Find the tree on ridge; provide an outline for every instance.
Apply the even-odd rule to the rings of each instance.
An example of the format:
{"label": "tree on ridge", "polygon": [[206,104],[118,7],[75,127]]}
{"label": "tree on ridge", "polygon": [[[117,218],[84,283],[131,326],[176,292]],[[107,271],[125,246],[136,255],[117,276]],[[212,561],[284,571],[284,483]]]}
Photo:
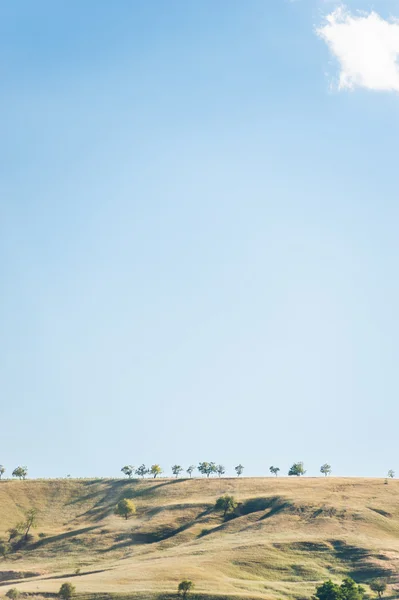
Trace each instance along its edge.
{"label": "tree on ridge", "polygon": [[25,480],[27,476],[28,472],[28,470],[26,466],[17,466],[12,473],[12,476],[17,478]]}
{"label": "tree on ridge", "polygon": [[163,471],[162,472],[162,468],[157,464],[151,465],[150,472],[154,479],[159,475],[161,475]]}
{"label": "tree on ridge", "polygon": [[244,470],[244,466],[241,464],[240,464],[236,466],[235,469],[237,476],[237,477],[241,476]]}
{"label": "tree on ridge", "polygon": [[217,465],[216,470],[219,477],[220,477],[225,474],[225,467],[222,465]]}
{"label": "tree on ridge", "polygon": [[215,463],[213,462],[203,462],[198,465],[198,471],[202,474],[207,476],[208,479],[211,474],[215,474],[217,472],[217,468]]}
{"label": "tree on ridge", "polygon": [[301,476],[305,474],[306,473],[303,462],[297,462],[292,465],[289,470],[288,475],[291,476]]}
{"label": "tree on ridge", "polygon": [[330,474],[332,470],[330,465],[326,463],[320,467],[320,472],[326,476],[326,477]]}
{"label": "tree on ridge", "polygon": [[134,472],[135,468],[133,465],[125,465],[125,466],[121,468],[121,472],[122,472],[130,479],[132,476]]}
{"label": "tree on ridge", "polygon": [[196,467],[194,465],[190,465],[187,469],[186,471],[189,475],[191,479],[192,475],[192,474]]}
{"label": "tree on ridge", "polygon": [[172,472],[175,477],[178,478],[179,476],[183,471],[184,470],[182,466],[178,465],[173,465],[172,468]]}
{"label": "tree on ridge", "polygon": [[144,465],[146,464],[142,464],[136,469],[135,474],[143,478],[149,473],[149,469]]}

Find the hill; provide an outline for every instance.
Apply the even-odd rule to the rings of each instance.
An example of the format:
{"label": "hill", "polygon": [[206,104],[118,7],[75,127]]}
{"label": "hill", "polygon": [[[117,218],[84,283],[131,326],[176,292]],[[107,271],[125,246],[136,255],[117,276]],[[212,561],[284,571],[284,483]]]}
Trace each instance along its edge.
{"label": "hill", "polygon": [[[223,478],[217,479],[93,480],[0,481],[0,537],[7,538],[7,530],[23,519],[26,509],[38,509],[38,525],[29,541],[2,560],[0,571],[0,594],[10,587],[37,594],[55,593],[64,581],[72,581],[81,594],[128,594],[143,598],[176,591],[179,580],[187,577],[195,582],[197,593],[238,597],[289,598],[310,597],[317,583],[330,577],[338,580],[348,574],[358,581],[367,583],[374,577],[389,576],[393,591],[399,580],[399,482],[367,479],[309,478]],[[226,521],[213,508],[216,499],[223,494],[233,494],[240,503],[236,518]],[[137,516],[126,521],[112,514],[116,503],[122,497],[132,498],[137,506]]]}

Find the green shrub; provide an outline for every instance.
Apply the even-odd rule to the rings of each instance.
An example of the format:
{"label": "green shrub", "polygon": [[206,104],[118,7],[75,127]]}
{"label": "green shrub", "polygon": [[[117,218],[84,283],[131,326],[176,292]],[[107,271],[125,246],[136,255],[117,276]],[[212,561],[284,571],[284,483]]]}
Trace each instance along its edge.
{"label": "green shrub", "polygon": [[4,557],[4,558],[8,555],[11,550],[10,544],[6,541],[4,540],[0,540],[0,555]]}
{"label": "green shrub", "polygon": [[10,588],[12,589],[9,589],[5,595],[5,596],[11,600],[15,600],[19,597],[20,593],[18,589],[14,588]]}
{"label": "green shrub", "polygon": [[76,590],[74,586],[70,583],[66,583],[62,584],[60,589],[59,592],[59,597],[63,600],[70,600],[73,596],[74,595]]}

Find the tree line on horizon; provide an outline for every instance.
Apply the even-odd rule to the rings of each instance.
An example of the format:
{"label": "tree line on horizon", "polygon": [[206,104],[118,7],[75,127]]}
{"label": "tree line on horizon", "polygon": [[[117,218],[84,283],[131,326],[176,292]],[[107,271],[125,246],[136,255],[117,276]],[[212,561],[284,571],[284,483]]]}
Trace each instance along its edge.
{"label": "tree line on horizon", "polygon": [[[12,473],[12,477],[20,479],[26,479],[28,474],[28,470],[26,466],[19,466],[14,469]],[[0,465],[0,481],[6,471],[6,468],[2,465]]]}
{"label": "tree line on horizon", "polygon": [[[184,471],[191,479],[196,469],[202,476],[208,477],[217,475],[221,477],[227,472],[223,465],[212,462],[200,462],[198,466],[192,465],[185,469],[180,465],[176,464],[171,467],[172,474],[178,479]],[[154,464],[149,467],[143,464],[138,467],[131,465],[126,465],[120,469],[130,480],[135,475],[142,478],[149,476],[156,478],[164,473],[162,467],[158,464]],[[304,476],[306,472],[303,461],[293,463],[287,472],[288,476]],[[12,472],[12,477],[22,480],[26,479],[28,475],[28,468],[25,466],[18,466]],[[320,473],[327,477],[332,471],[331,465],[324,463],[320,468]],[[273,465],[269,467],[270,473],[278,478],[281,469]],[[245,467],[241,464],[234,467],[237,477],[242,475]],[[390,469],[386,476],[386,483],[388,482],[388,478],[393,479],[395,476],[395,471]],[[7,470],[3,465],[0,465],[0,481]]]}
{"label": "tree line on horizon", "polygon": [[[221,477],[227,472],[223,465],[212,462],[200,462],[198,466],[192,465],[185,469],[180,465],[176,464],[171,467],[172,474],[177,478],[185,471],[191,479],[195,469],[203,476],[209,477],[217,475]],[[130,480],[135,475],[142,478],[148,475],[156,478],[164,473],[162,467],[158,464],[154,464],[149,467],[143,464],[138,467],[131,465],[125,465],[121,470]],[[288,476],[304,476],[306,472],[303,461],[293,463],[288,471]],[[327,477],[332,471],[331,465],[324,463],[320,468],[320,473]],[[282,469],[273,465],[268,468],[271,474],[277,477]],[[241,476],[244,471],[244,466],[240,464],[234,467],[237,477]],[[387,474],[387,478],[395,478],[395,473],[391,468]]]}

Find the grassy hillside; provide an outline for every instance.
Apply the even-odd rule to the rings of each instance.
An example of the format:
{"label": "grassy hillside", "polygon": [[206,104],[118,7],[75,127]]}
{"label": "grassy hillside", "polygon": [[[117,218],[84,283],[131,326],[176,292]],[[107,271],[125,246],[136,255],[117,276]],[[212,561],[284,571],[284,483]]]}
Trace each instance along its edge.
{"label": "grassy hillside", "polygon": [[[0,594],[12,586],[33,593],[56,592],[63,581],[72,581],[81,593],[112,593],[131,594],[146,598],[156,594],[174,592],[181,578],[193,579],[197,592],[229,596],[277,598],[301,598],[310,596],[317,582],[330,577],[337,580],[348,573],[358,581],[366,582],[377,576],[389,576],[394,591],[399,570],[399,482],[361,479],[262,478],[121,481],[107,480],[0,481],[0,537],[6,538],[8,529],[22,519],[25,511],[31,507],[39,510],[39,522],[29,543],[0,561]],[[213,509],[216,497],[232,493],[241,504],[238,517],[226,522]],[[113,510],[120,497],[132,497],[137,507],[137,516],[126,521],[114,516]]]}

